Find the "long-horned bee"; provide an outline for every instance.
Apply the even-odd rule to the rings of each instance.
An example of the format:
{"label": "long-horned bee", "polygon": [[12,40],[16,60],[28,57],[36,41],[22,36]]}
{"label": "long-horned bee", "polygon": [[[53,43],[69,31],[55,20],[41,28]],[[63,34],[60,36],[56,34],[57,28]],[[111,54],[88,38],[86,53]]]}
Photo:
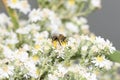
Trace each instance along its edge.
{"label": "long-horned bee", "polygon": [[67,44],[67,40],[65,36],[63,34],[59,34],[57,35],[53,35],[52,38],[52,42],[54,47],[57,48],[57,46],[65,46]]}

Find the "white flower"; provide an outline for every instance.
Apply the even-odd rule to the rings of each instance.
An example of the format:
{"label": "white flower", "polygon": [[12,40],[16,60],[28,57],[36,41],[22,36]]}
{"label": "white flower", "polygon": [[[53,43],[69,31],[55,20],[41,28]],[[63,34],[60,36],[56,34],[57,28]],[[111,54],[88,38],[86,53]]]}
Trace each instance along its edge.
{"label": "white flower", "polygon": [[116,50],[115,47],[112,46],[112,42],[111,44],[109,40],[106,40],[105,42],[104,38],[102,38],[99,36],[98,38],[97,36],[94,42],[95,45],[97,45],[98,49],[102,50],[103,49],[108,48],[110,52],[111,53],[112,53]]}
{"label": "white flower", "polygon": [[86,73],[85,76],[87,80],[97,80],[97,76],[95,74],[88,72],[90,73]]}
{"label": "white flower", "polygon": [[40,30],[40,26],[35,24],[28,24],[27,26],[18,28],[16,31],[17,33],[22,34],[27,34],[31,31],[35,32],[39,30]]}
{"label": "white flower", "polygon": [[0,15],[0,26],[3,26],[10,23],[10,19],[6,14],[2,13]]}
{"label": "white flower", "polygon": [[30,50],[30,46],[27,44],[23,44],[23,49],[26,51]]}
{"label": "white flower", "polygon": [[71,47],[71,49],[75,52],[76,52],[78,47],[80,43],[80,39],[72,38],[74,37],[69,37],[68,39],[67,46],[70,47]]}
{"label": "white flower", "polygon": [[113,45],[109,40],[106,40],[105,45],[110,51],[110,53],[113,53],[116,49]]}
{"label": "white flower", "polygon": [[47,31],[44,31],[40,33],[35,33],[34,36],[34,41],[37,43],[41,43],[42,40],[43,42],[48,38],[49,34]]}
{"label": "white flower", "polygon": [[89,30],[89,25],[82,25],[81,28],[83,30]]}
{"label": "white flower", "polygon": [[19,4],[20,0],[7,0],[7,3],[10,8],[17,9],[19,8]]}
{"label": "white flower", "polygon": [[19,8],[18,9],[25,14],[27,14],[30,10],[30,5],[29,5],[27,0],[21,0],[19,3]]}
{"label": "white flower", "polygon": [[55,13],[53,11],[49,11],[49,12],[48,16],[49,14],[48,18],[50,22],[51,23],[47,25],[52,29],[52,32],[54,30],[58,30],[59,26],[60,28],[61,22],[61,21],[57,15],[55,15]]}
{"label": "white flower", "polygon": [[51,12],[48,8],[44,8],[42,11],[42,15],[44,19],[45,18],[49,17]]}
{"label": "white flower", "polygon": [[93,7],[101,8],[101,0],[91,0],[91,3]]}
{"label": "white flower", "polygon": [[83,51],[87,51],[88,47],[89,46],[82,46],[81,50]]}
{"label": "white flower", "polygon": [[94,58],[93,57],[92,63],[96,64],[94,65],[100,67],[101,68],[105,66],[105,59],[106,61],[105,56],[98,56]]}
{"label": "white flower", "polygon": [[79,74],[84,73],[84,71],[81,67],[81,66],[73,64],[74,65],[71,65],[68,69],[68,71],[70,71],[74,73],[81,73]]}
{"label": "white flower", "polygon": [[94,52],[98,52],[99,50],[96,45],[93,45],[91,48],[92,51]]}
{"label": "white flower", "polygon": [[75,3],[75,0],[67,0],[64,5],[65,5],[65,7],[69,10],[71,11],[69,12],[73,12],[72,13],[76,11],[77,7]]}
{"label": "white flower", "polygon": [[20,62],[25,62],[28,58],[28,53],[22,49],[17,50],[15,51],[15,55],[14,55],[16,59],[22,61]]}
{"label": "white flower", "polygon": [[76,73],[82,76],[82,77],[87,79],[88,80],[97,80],[96,75],[87,71],[88,69],[83,67],[80,65],[72,64],[74,65],[71,65],[68,69],[68,71],[72,71],[70,72]]}
{"label": "white flower", "polygon": [[29,27],[25,27],[21,28],[21,27],[17,29],[16,32],[16,33],[23,34],[28,34],[30,32],[30,28]]}
{"label": "white flower", "polygon": [[23,14],[27,14],[30,10],[30,5],[29,5],[27,0],[8,0],[7,3],[10,8],[14,9],[18,9],[19,11],[25,13]]}
{"label": "white flower", "polygon": [[81,34],[80,39],[84,41],[85,40],[90,40],[90,37],[86,35],[82,35]]}
{"label": "white flower", "polygon": [[72,32],[78,33],[79,32],[79,28],[77,26],[70,22],[69,22],[67,23],[66,24],[66,28]]}
{"label": "white flower", "polygon": [[30,31],[34,31],[32,32],[36,31],[39,31],[41,27],[39,25],[35,24],[28,24],[26,27],[30,29]]}
{"label": "white flower", "polygon": [[13,66],[5,65],[1,67],[0,68],[0,79],[5,78],[9,78],[10,75],[11,77],[14,73],[14,67]]}
{"label": "white flower", "polygon": [[94,43],[97,45],[99,49],[104,49],[105,47],[105,42],[104,38],[102,38],[99,36],[98,38],[97,36]]}
{"label": "white flower", "polygon": [[112,62],[106,59],[105,60],[105,56],[98,56],[94,58],[93,57],[92,63],[96,64],[94,65],[101,68],[105,67],[104,68],[108,70],[109,68],[110,70],[113,64]]}
{"label": "white flower", "polygon": [[114,63],[109,60],[107,60],[106,59],[104,68],[108,70],[111,69],[111,68],[113,64]]}
{"label": "white flower", "polygon": [[48,74],[48,80],[58,80],[58,77],[54,75],[50,74]]}
{"label": "white flower", "polygon": [[10,32],[9,35],[10,38],[8,38],[5,40],[5,44],[15,44],[19,42],[17,38],[17,34],[13,32]]}
{"label": "white flower", "polygon": [[11,60],[14,60],[14,53],[9,47],[5,46],[3,48],[3,53],[5,57]]}
{"label": "white flower", "polygon": [[0,36],[4,37],[3,36],[5,37],[6,36],[9,34],[8,30],[4,27],[0,27]]}
{"label": "white flower", "polygon": [[34,61],[29,58],[30,59],[26,60],[25,64],[24,62],[25,67],[28,71],[27,75],[29,75],[34,78],[38,78],[38,74],[37,71],[38,73],[36,66],[35,68],[35,63],[33,62]]}
{"label": "white flower", "polygon": [[40,20],[42,20],[42,14],[40,10],[41,9],[33,9],[29,14],[29,21],[32,22],[36,22]]}
{"label": "white flower", "polygon": [[85,17],[74,17],[74,21],[79,25],[87,24],[88,21],[87,20]]}
{"label": "white flower", "polygon": [[56,73],[55,74],[59,77],[64,77],[64,75],[68,72],[67,68],[66,68],[61,64],[56,65],[58,66],[58,70],[54,72]]}

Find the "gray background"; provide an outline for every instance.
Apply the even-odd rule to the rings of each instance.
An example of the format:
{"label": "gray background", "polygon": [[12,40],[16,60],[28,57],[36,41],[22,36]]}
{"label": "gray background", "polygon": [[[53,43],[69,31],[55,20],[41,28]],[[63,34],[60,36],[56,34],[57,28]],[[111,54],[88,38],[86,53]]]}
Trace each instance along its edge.
{"label": "gray background", "polygon": [[[102,8],[101,10],[97,10],[96,12],[91,14],[87,17],[88,19],[88,23],[90,26],[91,33],[92,32],[94,33],[98,36],[102,36],[103,38],[108,39],[112,42],[113,42],[113,45],[116,46],[117,49],[120,50],[120,0],[102,0]],[[36,8],[37,6],[36,0],[32,1],[34,0],[29,0],[30,4],[32,4],[32,8]],[[1,0],[0,1],[0,12],[4,12],[3,6],[1,2]]]}
{"label": "gray background", "polygon": [[106,39],[108,39],[113,42],[114,46],[116,46],[116,48],[120,50],[120,0],[102,0],[102,9],[97,11],[94,13],[88,16],[88,22],[90,26],[90,30],[96,34],[97,36],[99,35],[105,38]]}

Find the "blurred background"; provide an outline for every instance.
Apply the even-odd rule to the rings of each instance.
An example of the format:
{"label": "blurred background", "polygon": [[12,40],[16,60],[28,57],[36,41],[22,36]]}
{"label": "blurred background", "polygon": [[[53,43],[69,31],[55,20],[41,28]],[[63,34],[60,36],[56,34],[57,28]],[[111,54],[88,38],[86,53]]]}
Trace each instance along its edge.
{"label": "blurred background", "polygon": [[[120,0],[102,0],[102,9],[98,10],[95,12],[91,14],[87,17],[88,21],[88,23],[90,26],[90,28],[91,32],[95,33],[98,36],[100,36],[106,39],[109,39],[118,50],[120,50]],[[28,0],[29,2],[32,6],[32,8],[36,8],[38,7],[37,4],[37,0]],[[5,12],[4,7],[2,3],[2,0],[0,0],[0,13]]]}

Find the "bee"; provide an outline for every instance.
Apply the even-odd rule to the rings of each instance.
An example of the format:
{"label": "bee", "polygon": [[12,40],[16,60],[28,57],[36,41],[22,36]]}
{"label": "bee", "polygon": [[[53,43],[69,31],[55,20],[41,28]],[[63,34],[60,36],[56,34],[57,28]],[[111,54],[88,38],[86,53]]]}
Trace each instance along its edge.
{"label": "bee", "polygon": [[62,46],[66,46],[67,42],[67,41],[66,37],[62,34],[57,34],[59,35],[53,35],[52,38],[52,42],[54,47],[57,48],[58,45]]}

